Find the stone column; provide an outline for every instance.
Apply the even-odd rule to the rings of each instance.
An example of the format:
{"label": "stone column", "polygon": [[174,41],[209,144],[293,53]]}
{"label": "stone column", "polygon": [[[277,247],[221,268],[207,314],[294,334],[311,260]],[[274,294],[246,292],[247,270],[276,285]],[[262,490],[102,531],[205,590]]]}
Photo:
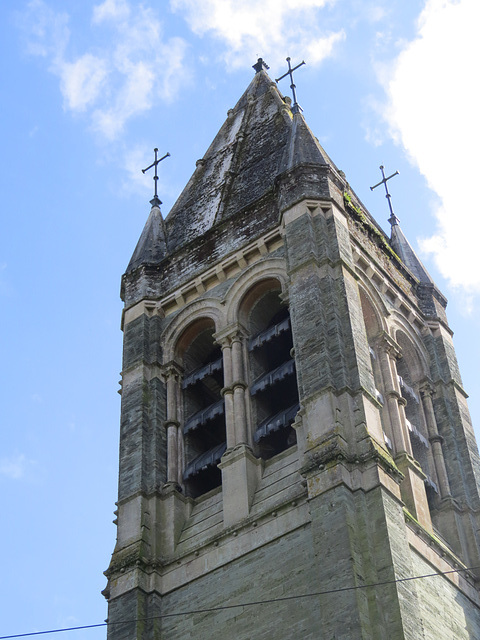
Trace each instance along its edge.
{"label": "stone column", "polygon": [[401,395],[396,368],[396,361],[400,355],[400,351],[393,343],[390,338],[385,335],[383,339],[378,345],[377,349],[380,368],[384,385],[385,396],[392,433],[395,455],[405,453],[412,455],[411,443],[406,428],[404,408],[405,400]]}
{"label": "stone column", "polygon": [[227,439],[227,449],[232,449],[238,445],[249,443],[247,423],[247,418],[245,392],[246,390],[244,358],[244,341],[245,331],[236,324],[218,333],[214,338],[221,346],[223,354],[224,384],[222,391],[225,403],[225,415]]}
{"label": "stone column", "polygon": [[418,463],[414,458],[406,423],[405,409],[406,401],[401,395],[396,366],[396,360],[401,356],[398,345],[385,333],[382,346],[379,350],[379,356],[382,375],[384,381],[389,413],[394,441],[395,461],[404,478],[401,484],[401,492],[402,498],[407,508],[418,521],[428,530],[432,530],[431,518],[424,484],[425,476]]}
{"label": "stone column", "polygon": [[217,339],[217,343],[221,344],[223,359],[224,386],[222,390],[222,394],[224,399],[225,413],[226,439],[227,449],[231,449],[236,445],[235,431],[234,401],[232,383],[233,378],[232,369],[232,348],[230,339],[227,335]]}
{"label": "stone column", "polygon": [[174,363],[169,363],[166,368],[164,373],[166,381],[167,407],[165,427],[167,431],[167,483],[171,483],[178,484],[181,473],[179,466],[179,452],[180,448],[179,439],[179,429],[180,425],[179,416],[179,407],[180,385],[181,373],[179,367]]}
{"label": "stone column", "polygon": [[420,389],[422,404],[426,422],[429,440],[431,444],[432,450],[433,461],[439,485],[439,491],[441,499],[451,496],[451,493],[444,459],[442,446],[443,438],[439,435],[434,412],[432,397],[434,393],[434,390],[430,383],[426,382]]}
{"label": "stone column", "polygon": [[242,332],[238,331],[232,336],[232,362],[233,378],[232,383],[234,399],[235,433],[235,438],[236,444],[249,444],[249,440],[247,430],[245,395],[246,386],[244,374],[244,351],[243,346],[244,338]]}
{"label": "stone column", "polygon": [[246,405],[246,392],[244,354],[244,341],[245,331],[236,323],[226,328],[215,336],[216,341],[222,346],[224,361],[224,387],[222,391],[225,401],[225,413],[227,436],[227,449],[219,465],[222,472],[223,504],[224,525],[228,527],[248,517],[258,481],[261,476],[262,462],[254,456],[249,444]]}

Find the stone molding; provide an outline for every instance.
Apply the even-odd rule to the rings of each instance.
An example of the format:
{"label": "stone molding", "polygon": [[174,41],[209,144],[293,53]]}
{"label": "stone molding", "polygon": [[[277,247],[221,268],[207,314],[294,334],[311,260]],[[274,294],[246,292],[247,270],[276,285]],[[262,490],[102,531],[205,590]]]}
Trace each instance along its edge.
{"label": "stone molding", "polygon": [[216,265],[210,268],[197,277],[158,300],[142,300],[124,311],[122,319],[122,330],[126,324],[143,314],[152,315],[158,315],[163,318],[179,310],[230,277],[237,275],[248,266],[253,265],[278,248],[283,245],[283,235],[282,228],[278,227],[224,259]]}

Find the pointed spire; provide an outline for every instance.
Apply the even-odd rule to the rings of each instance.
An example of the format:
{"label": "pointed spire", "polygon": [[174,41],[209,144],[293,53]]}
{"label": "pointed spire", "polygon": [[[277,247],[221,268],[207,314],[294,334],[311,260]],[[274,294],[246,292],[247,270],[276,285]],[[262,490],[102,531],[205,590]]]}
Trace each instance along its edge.
{"label": "pointed spire", "polygon": [[290,138],[285,150],[282,165],[281,172],[292,169],[294,167],[303,164],[322,164],[320,165],[332,164],[327,155],[317,140],[308,126],[302,114],[298,110],[293,116],[290,133]]}
{"label": "pointed spire", "polygon": [[392,248],[406,266],[421,283],[435,284],[424,266],[414,251],[404,234],[399,224],[399,220],[393,215],[395,221],[391,221],[392,226],[390,243]]}
{"label": "pointed spire", "polygon": [[301,112],[292,113],[291,101],[283,96],[266,71],[264,61],[260,58],[254,66],[255,74],[246,90],[232,109],[228,110],[227,118],[196,168],[192,176],[166,218],[165,225],[169,254],[173,254],[177,249],[199,237],[225,220],[248,210],[254,202],[260,202],[263,197],[280,198],[282,208],[301,194],[311,197],[321,194],[326,195],[329,189],[329,182],[320,180],[314,171],[304,171],[303,179],[293,180],[293,186],[279,183],[278,177],[294,168],[314,165],[323,171],[328,165],[335,167],[308,127]]}
{"label": "pointed spire", "polygon": [[391,226],[391,234],[390,245],[395,252],[401,259],[404,264],[421,283],[434,284],[432,279],[414,251],[404,234],[400,226],[400,221],[394,212],[391,200],[391,195],[388,189],[387,181],[400,174],[398,171],[386,177],[383,164],[380,168],[382,176],[382,180],[370,188],[372,191],[379,186],[383,184],[390,211],[390,216],[388,220]]}
{"label": "pointed spire", "polygon": [[167,253],[165,226],[159,205],[160,201],[157,196],[151,200],[152,207],[148,218],[126,271],[127,273],[142,265],[149,264],[158,264],[164,259]]}

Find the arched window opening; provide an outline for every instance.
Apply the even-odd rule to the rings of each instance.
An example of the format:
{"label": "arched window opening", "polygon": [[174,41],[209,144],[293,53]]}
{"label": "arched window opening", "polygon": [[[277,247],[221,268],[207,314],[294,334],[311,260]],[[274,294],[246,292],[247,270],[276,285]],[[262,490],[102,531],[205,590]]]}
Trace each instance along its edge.
{"label": "arched window opening", "polygon": [[183,476],[187,495],[197,497],[221,485],[221,471],[217,466],[226,448],[226,439],[224,402],[221,393],[223,385],[223,363],[221,349],[213,340],[214,325],[205,326],[202,322],[196,335],[185,350],[183,356],[184,377],[182,384],[184,403],[184,414],[185,418],[183,427],[185,460],[185,466]]}
{"label": "arched window opening", "polygon": [[255,451],[261,457],[268,459],[297,443],[295,431],[291,426],[299,409],[299,404],[290,318],[288,309],[282,305],[279,296],[280,290],[266,291],[252,306],[248,320],[250,338],[248,344],[250,367],[250,393],[252,400],[253,422],[254,426],[253,437]]}
{"label": "arched window opening", "polygon": [[382,378],[381,366],[380,361],[381,353],[379,353],[379,340],[381,333],[381,326],[379,320],[371,302],[362,290],[360,292],[361,303],[370,354],[370,359],[373,376],[375,398],[381,406],[380,414],[382,425],[384,443],[392,454],[394,448],[393,439],[393,435],[390,430],[389,420],[386,420],[384,413],[387,411],[385,403],[386,402],[384,384]]}
{"label": "arched window opening", "polygon": [[[425,486],[429,504],[432,508],[432,502],[439,492],[432,457],[428,435],[421,404],[420,391],[408,363],[412,358],[408,348],[404,348],[404,355],[397,363],[398,380],[402,396],[406,402],[405,411],[406,423],[413,455],[426,476]],[[401,337],[398,343],[402,343]]]}

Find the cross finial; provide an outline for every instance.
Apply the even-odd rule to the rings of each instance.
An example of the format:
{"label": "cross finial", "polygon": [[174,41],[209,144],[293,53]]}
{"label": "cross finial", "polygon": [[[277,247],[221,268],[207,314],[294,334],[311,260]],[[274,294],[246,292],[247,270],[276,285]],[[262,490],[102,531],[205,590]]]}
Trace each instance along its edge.
{"label": "cross finial", "polygon": [[155,172],[153,178],[155,187],[154,192],[154,196],[150,203],[154,206],[160,206],[162,203],[158,196],[157,191],[157,183],[158,179],[157,168],[158,164],[167,157],[169,157],[171,153],[167,152],[161,159],[157,159],[158,148],[155,148],[154,151],[155,155],[155,159],[153,163],[146,168],[141,170],[144,174],[153,167],[155,168]]}
{"label": "cross finial", "polygon": [[270,68],[269,67],[261,57],[259,57],[256,64],[255,64],[251,67],[254,68],[255,72],[258,73],[263,70],[267,70]]}
{"label": "cross finial", "polygon": [[293,97],[293,101],[292,112],[297,113],[302,110],[300,106],[297,102],[296,95],[296,90],[295,92],[296,86],[293,80],[293,72],[306,63],[303,61],[294,67],[291,67],[291,61],[290,57],[287,57],[286,60],[288,64],[288,71],[283,75],[274,81],[277,83],[288,75],[290,77],[291,83],[290,87],[292,90]]}
{"label": "cross finial", "polygon": [[398,225],[399,220],[394,213],[393,208],[391,201],[391,195],[388,190],[387,181],[391,178],[399,174],[399,172],[397,171],[389,176],[385,178],[384,167],[382,164],[379,168],[380,168],[382,175],[383,180],[370,188],[372,191],[383,183],[385,187],[386,197],[388,201],[390,212],[390,216],[389,221],[391,226]]}

